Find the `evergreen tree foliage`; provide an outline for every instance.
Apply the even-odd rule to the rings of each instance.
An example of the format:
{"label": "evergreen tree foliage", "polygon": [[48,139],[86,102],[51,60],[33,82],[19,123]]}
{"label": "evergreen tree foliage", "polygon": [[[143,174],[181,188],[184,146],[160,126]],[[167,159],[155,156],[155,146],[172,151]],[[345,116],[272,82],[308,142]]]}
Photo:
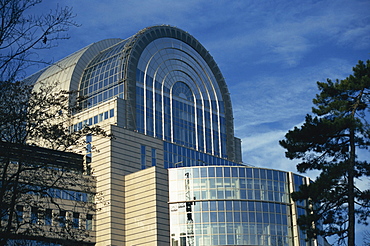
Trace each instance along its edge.
{"label": "evergreen tree foliage", "polygon": [[363,160],[358,157],[359,151],[367,154],[370,141],[369,111],[370,105],[370,60],[366,62],[360,61],[353,69],[353,74],[345,79],[333,81],[329,79],[325,82],[317,82],[320,92],[313,101],[315,105],[312,110],[313,115],[307,115],[302,126],[296,127],[285,135],[285,139],[280,141],[280,145],[286,149],[286,157],[290,159],[297,159],[301,161],[297,166],[298,171],[303,173],[309,170],[319,170],[320,174],[314,182],[307,186],[301,186],[300,191],[292,193],[292,198],[296,201],[309,200],[305,216],[300,216],[298,222],[301,228],[307,232],[308,238],[314,238],[319,235],[326,236],[337,236],[338,243],[354,246],[355,238],[355,222],[367,224],[370,213],[370,189],[361,190],[356,185],[356,181],[370,176],[370,164],[367,157]]}

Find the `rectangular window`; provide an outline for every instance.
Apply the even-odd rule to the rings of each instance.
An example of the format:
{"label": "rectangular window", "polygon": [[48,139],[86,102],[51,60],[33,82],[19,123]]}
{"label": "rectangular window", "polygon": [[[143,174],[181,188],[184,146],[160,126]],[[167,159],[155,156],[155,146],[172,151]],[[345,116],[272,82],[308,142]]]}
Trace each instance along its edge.
{"label": "rectangular window", "polygon": [[94,118],[94,124],[96,124],[100,121],[98,121],[98,116],[94,116],[93,120]]}
{"label": "rectangular window", "polygon": [[17,205],[16,208],[16,212],[17,220],[18,222],[22,222],[23,221],[23,217],[24,207],[20,205]]}
{"label": "rectangular window", "polygon": [[93,135],[89,134],[87,135],[86,136],[86,143],[91,143],[92,141],[92,136]]}
{"label": "rectangular window", "polygon": [[[86,156],[86,164],[90,164],[92,162],[92,158],[91,153],[88,153]],[[90,169],[89,171],[91,171]],[[91,170],[91,167],[90,168]]]}
{"label": "rectangular window", "polygon": [[81,130],[82,128],[82,122],[79,122],[78,125],[78,130]]}
{"label": "rectangular window", "polygon": [[145,156],[146,150],[146,146],[142,145],[141,146],[141,169],[145,169],[146,167],[146,154]]}
{"label": "rectangular window", "polygon": [[0,216],[1,220],[7,221],[9,217],[8,210],[6,209],[1,209],[1,213]]}
{"label": "rectangular window", "polygon": [[93,216],[91,214],[87,214],[86,219],[86,230],[92,230],[92,226],[93,222],[92,220]]}
{"label": "rectangular window", "polygon": [[156,166],[156,149],[154,148],[152,148],[152,154],[151,152],[152,156],[151,155],[152,158],[152,166]]}
{"label": "rectangular window", "polygon": [[59,223],[60,227],[65,227],[66,217],[66,211],[60,211],[59,216]]}
{"label": "rectangular window", "polygon": [[36,207],[31,207],[31,222],[32,224],[36,224],[38,221],[38,208]]}
{"label": "rectangular window", "polygon": [[74,212],[73,215],[73,220],[72,227],[75,228],[79,228],[79,216],[80,214],[76,212]]}
{"label": "rectangular window", "polygon": [[109,112],[110,116],[109,114],[110,119],[112,117],[114,117],[114,109],[111,109]]}
{"label": "rectangular window", "polygon": [[57,198],[61,198],[61,190],[59,189],[54,189],[54,195],[55,193],[54,197]]}
{"label": "rectangular window", "polygon": [[45,214],[45,225],[51,225],[52,223],[52,210],[50,209],[46,209]]}

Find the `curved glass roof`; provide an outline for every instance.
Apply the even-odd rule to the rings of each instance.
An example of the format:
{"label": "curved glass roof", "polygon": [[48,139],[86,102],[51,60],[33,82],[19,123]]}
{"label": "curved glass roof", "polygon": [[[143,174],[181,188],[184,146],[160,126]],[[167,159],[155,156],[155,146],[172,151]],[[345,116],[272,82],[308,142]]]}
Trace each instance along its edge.
{"label": "curved glass roof", "polygon": [[79,88],[81,97],[86,98],[82,102],[82,108],[87,108],[92,107],[102,102],[110,99],[114,97],[124,97],[123,84],[123,78],[122,63],[121,59],[127,39],[103,51],[92,60],[85,70],[82,77]]}
{"label": "curved glass roof", "polygon": [[212,154],[233,159],[234,144],[233,120],[230,96],[225,82],[217,65],[206,49],[193,37],[180,29],[168,26],[154,26],[142,30],[133,36],[99,52],[84,69],[80,78],[79,85],[80,97],[83,98],[80,105],[83,110],[96,106],[113,98],[121,98],[125,100],[125,128],[166,140]]}

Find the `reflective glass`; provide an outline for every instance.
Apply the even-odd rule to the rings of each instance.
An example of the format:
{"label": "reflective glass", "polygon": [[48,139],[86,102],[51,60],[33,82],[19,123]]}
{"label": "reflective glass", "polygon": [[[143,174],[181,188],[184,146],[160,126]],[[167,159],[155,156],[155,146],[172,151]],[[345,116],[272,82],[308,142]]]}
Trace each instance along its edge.
{"label": "reflective glass", "polygon": [[224,177],[230,177],[230,168],[228,167],[224,167]]}
{"label": "reflective glass", "polygon": [[205,223],[209,222],[209,213],[208,212],[204,212],[203,214],[202,212],[202,222]]}
{"label": "reflective glass", "polygon": [[215,168],[213,167],[209,167],[208,170],[209,177],[215,177]]}
{"label": "reflective glass", "polygon": [[[182,203],[185,199],[184,186],[185,182],[183,172],[194,174],[195,170],[202,169],[199,173],[202,178],[192,178],[192,195],[199,194],[203,196],[192,207],[195,238],[196,245],[210,245],[223,242],[223,245],[229,241],[229,236],[234,238],[234,245],[255,245],[274,245],[280,236],[284,246],[292,240],[289,231],[290,208],[287,204],[278,203],[271,199],[269,195],[270,193],[279,197],[289,197],[284,188],[284,193],[280,192],[280,187],[284,187],[288,184],[280,181],[280,178],[285,179],[278,173],[278,181],[269,179],[269,172],[265,169],[257,174],[256,168],[238,167],[206,167],[196,168],[188,168],[188,171],[172,169],[170,173],[181,173],[183,174],[174,176],[177,181],[177,197]],[[181,232],[183,236],[187,235],[187,224],[185,206],[177,211],[171,213],[171,231],[175,232],[173,227],[177,228],[175,234],[178,239]],[[252,178],[243,177],[239,169],[250,170],[256,175]],[[253,192],[253,198],[243,198],[244,191],[249,191]],[[213,171],[216,177],[208,177]],[[253,186],[241,185],[241,184],[253,183]],[[170,193],[170,199],[171,203],[176,201],[171,198],[173,197]],[[229,177],[236,173],[239,177]],[[273,190],[274,185],[276,183],[277,189]],[[255,176],[261,177],[258,180]],[[171,175],[168,179],[172,180]],[[273,178],[273,172],[270,173]],[[244,189],[249,187],[253,189]],[[219,171],[223,169],[223,173]],[[260,197],[261,200],[256,199]]]}
{"label": "reflective glass", "polygon": [[[160,38],[148,44],[142,53],[140,58],[136,75],[137,86],[145,88],[148,92],[143,95],[147,98],[151,96],[153,102],[147,102],[142,112],[138,112],[145,117],[138,116],[137,120],[144,121],[147,119],[152,118],[162,126],[157,128],[153,134],[158,137],[160,134],[165,139],[199,150],[226,157],[226,139],[221,137],[221,131],[218,129],[225,129],[224,108],[220,89],[212,72],[205,61],[193,48],[177,39],[167,38]],[[147,107],[153,105],[155,103],[157,109],[152,114],[148,114]],[[147,128],[137,130],[149,135],[149,124]],[[172,110],[168,111],[160,109],[172,106]],[[162,134],[162,129],[169,129]],[[170,127],[166,128],[167,123]]]}
{"label": "reflective glass", "polygon": [[227,199],[226,204],[226,210],[231,211],[232,211],[233,207],[233,202],[232,201],[228,201]]}
{"label": "reflective glass", "polygon": [[199,176],[203,177],[207,177],[207,168],[200,168],[200,173],[201,175]]}

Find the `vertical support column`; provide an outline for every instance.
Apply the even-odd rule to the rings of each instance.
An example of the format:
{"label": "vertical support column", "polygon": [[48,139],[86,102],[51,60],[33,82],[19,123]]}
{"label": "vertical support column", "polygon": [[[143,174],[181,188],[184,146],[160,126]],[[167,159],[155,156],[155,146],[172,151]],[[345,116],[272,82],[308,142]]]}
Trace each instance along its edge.
{"label": "vertical support column", "polygon": [[[310,245],[314,246],[318,246],[318,239],[311,239],[310,244]],[[305,178],[305,185],[309,185],[310,183],[310,178],[306,177]],[[318,225],[312,225],[314,227]]]}
{"label": "vertical support column", "polygon": [[[298,217],[298,214],[296,206],[290,195],[291,213],[292,232],[293,246],[299,246],[299,230],[297,221]],[[294,184],[293,173],[291,172],[288,173],[288,177],[289,191],[290,193],[294,191]]]}

